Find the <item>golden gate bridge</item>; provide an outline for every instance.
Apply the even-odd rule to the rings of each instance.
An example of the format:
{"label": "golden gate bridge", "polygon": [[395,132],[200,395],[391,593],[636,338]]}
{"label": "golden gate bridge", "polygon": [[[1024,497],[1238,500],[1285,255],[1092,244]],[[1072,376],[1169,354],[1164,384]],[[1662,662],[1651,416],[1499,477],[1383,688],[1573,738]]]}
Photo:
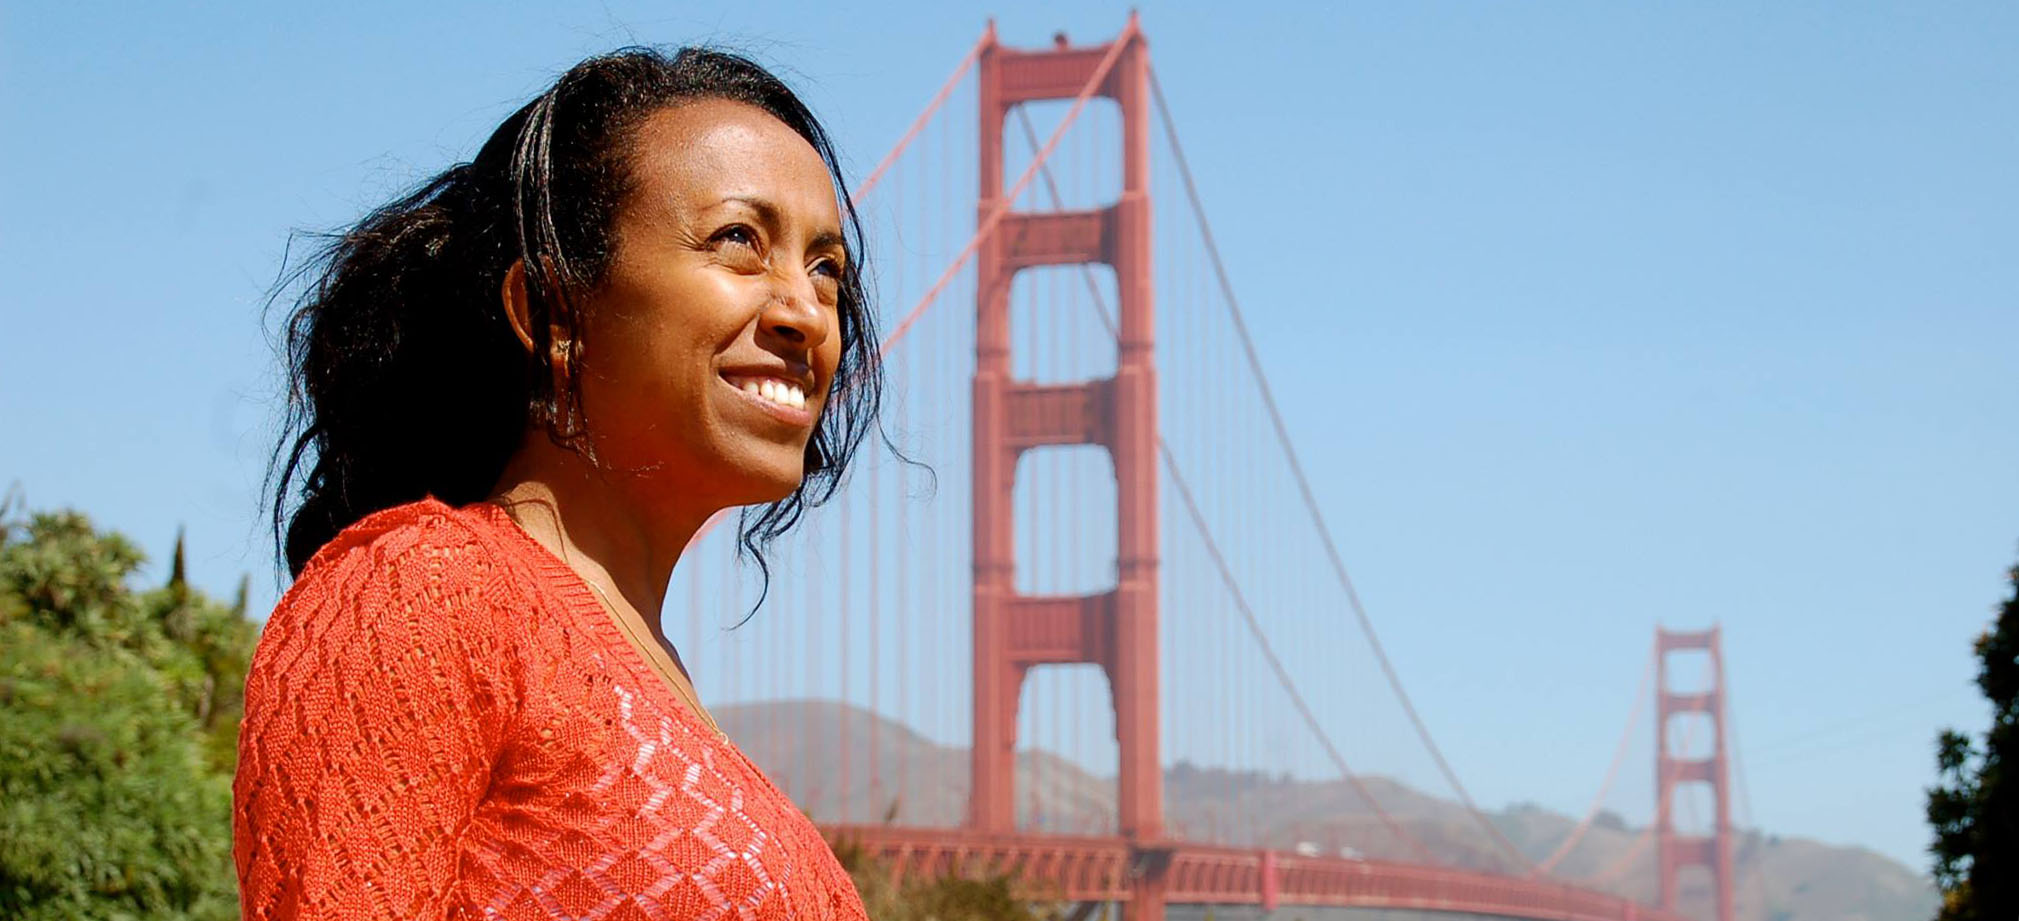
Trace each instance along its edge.
{"label": "golden gate bridge", "polygon": [[[877,300],[887,306],[888,440],[906,458],[868,457],[844,493],[779,550],[765,610],[743,623],[755,596],[724,527],[696,537],[668,598],[686,600],[684,652],[711,701],[803,702],[762,708],[757,735],[791,745],[740,742],[822,827],[884,856],[895,875],[1008,873],[1032,897],[1074,905],[1076,918],[1118,903],[1127,918],[1159,921],[1175,906],[1327,907],[1410,910],[1533,919],[1677,921],[1683,871],[1708,875],[1708,917],[1736,917],[1729,740],[1719,632],[1658,632],[1633,715],[1589,812],[1546,854],[1527,854],[1477,805],[1414,707],[1361,602],[1317,502],[1223,262],[1136,15],[1106,44],[1008,48],[990,25],[901,138],[852,191],[869,239]],[[1236,790],[1239,776],[1285,771],[1296,764],[1346,784],[1366,821],[1324,829],[1325,846],[1271,839]],[[1413,738],[1470,820],[1462,828],[1424,826],[1349,764],[1340,741],[1373,732]],[[1654,817],[1627,846],[1584,875],[1566,872],[1620,772],[1645,699],[1655,700]],[[1166,813],[1165,773],[1182,765],[1228,789],[1179,815]],[[1651,858],[1657,886],[1646,904],[1606,890]],[[1703,681],[1681,689],[1669,666],[1677,652],[1705,660]],[[1107,790],[1085,790],[1089,767],[1113,771]],[[942,757],[965,746],[964,765]]]}

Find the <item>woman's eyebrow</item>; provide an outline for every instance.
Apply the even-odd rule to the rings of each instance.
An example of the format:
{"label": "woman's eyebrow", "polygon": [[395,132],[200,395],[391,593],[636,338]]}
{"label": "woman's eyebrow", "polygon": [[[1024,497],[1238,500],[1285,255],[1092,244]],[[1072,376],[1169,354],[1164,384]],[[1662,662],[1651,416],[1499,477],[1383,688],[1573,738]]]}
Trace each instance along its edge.
{"label": "woman's eyebrow", "polygon": [[781,223],[781,213],[779,208],[767,199],[754,196],[732,195],[723,198],[718,204],[741,204],[757,212],[760,221],[775,230]]}
{"label": "woman's eyebrow", "polygon": [[[742,204],[757,212],[759,220],[775,231],[783,225],[781,209],[769,200],[758,196],[744,195],[731,195],[722,199],[719,204]],[[808,250],[829,249],[837,251],[845,258],[849,254],[845,238],[839,230],[827,229],[815,233],[809,238],[807,246]]]}
{"label": "woman's eyebrow", "polygon": [[812,250],[830,250],[839,254],[843,261],[847,261],[849,255],[847,245],[844,237],[840,232],[832,230],[825,230],[816,233],[810,238],[807,249]]}

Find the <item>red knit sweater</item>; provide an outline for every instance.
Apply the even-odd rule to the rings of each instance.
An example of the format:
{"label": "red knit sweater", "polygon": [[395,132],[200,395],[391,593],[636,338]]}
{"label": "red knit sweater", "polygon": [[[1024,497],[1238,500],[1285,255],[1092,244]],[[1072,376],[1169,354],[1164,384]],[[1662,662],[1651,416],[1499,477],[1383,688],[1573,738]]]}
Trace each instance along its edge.
{"label": "red knit sweater", "polygon": [[235,854],[246,919],[864,919],[861,900],[816,828],[749,760],[686,710],[573,572],[490,503],[455,509],[430,499],[373,514],[336,537],[311,560],[268,622],[251,666],[235,787]]}

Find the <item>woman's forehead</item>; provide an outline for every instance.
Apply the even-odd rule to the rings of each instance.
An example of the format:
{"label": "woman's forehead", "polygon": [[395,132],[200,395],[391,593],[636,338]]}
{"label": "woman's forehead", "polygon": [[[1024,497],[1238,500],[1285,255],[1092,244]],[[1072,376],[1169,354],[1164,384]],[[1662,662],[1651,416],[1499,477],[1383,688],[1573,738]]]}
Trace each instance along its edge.
{"label": "woman's forehead", "polygon": [[724,100],[706,100],[658,110],[640,125],[633,147],[633,172],[640,191],[689,209],[705,208],[737,200],[769,201],[787,217],[838,224],[839,217],[832,177],[817,151],[799,134],[764,110],[747,104]]}

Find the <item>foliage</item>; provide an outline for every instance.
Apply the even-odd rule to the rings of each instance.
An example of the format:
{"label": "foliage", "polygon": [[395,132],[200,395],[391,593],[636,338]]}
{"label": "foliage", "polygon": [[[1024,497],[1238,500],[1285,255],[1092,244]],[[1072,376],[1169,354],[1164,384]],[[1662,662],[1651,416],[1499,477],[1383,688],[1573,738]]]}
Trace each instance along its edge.
{"label": "foliage", "polygon": [[831,843],[840,862],[850,874],[863,900],[869,917],[883,921],[1050,921],[1061,916],[1020,897],[1008,876],[989,876],[977,879],[958,876],[906,881],[901,885],[893,884],[891,868],[853,840],[842,839]]}
{"label": "foliage", "polygon": [[23,919],[231,919],[238,915],[230,846],[230,786],[244,677],[257,630],[243,615],[244,587],[236,607],[217,603],[186,586],[179,540],[168,585],[138,592],[128,584],[145,559],[127,538],[96,531],[82,514],[63,512],[0,523],[0,916]]}
{"label": "foliage", "polygon": [[1928,791],[1927,815],[1934,832],[1934,876],[1944,898],[1939,921],[2006,921],[2019,916],[2019,777],[2013,773],[2019,769],[2019,565],[2008,572],[2014,595],[2004,603],[1994,623],[1974,643],[1981,665],[1976,683],[1992,705],[1992,722],[1979,749],[1967,734],[1945,729],[1938,739],[1937,754],[1940,782]]}

